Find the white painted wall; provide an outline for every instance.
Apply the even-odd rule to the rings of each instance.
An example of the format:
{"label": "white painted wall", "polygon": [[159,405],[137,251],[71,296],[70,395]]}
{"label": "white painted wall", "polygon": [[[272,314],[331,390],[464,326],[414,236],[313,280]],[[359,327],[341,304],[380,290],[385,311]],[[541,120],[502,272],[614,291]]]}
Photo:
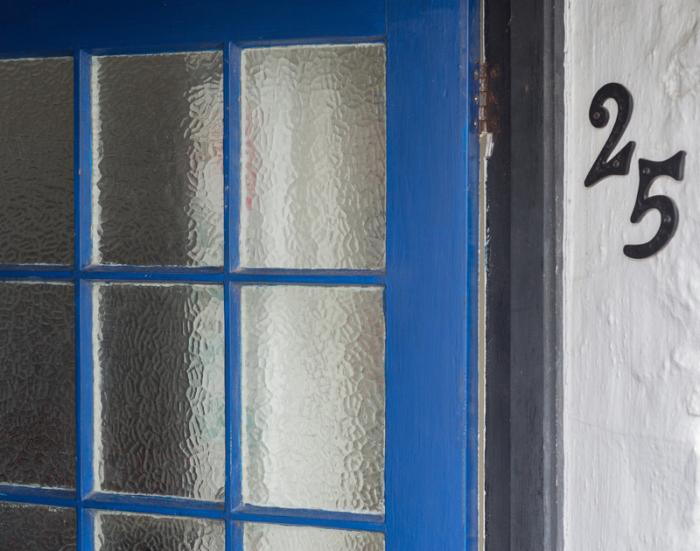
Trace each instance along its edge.
{"label": "white painted wall", "polygon": [[[565,237],[564,476],[565,551],[671,551],[700,550],[700,0],[569,0],[567,13]],[[610,128],[597,131],[588,121],[588,106],[598,88],[611,80],[625,84],[634,96],[636,110],[622,144],[633,138],[638,143],[630,176],[606,179],[590,189],[582,183]],[[622,255],[623,244],[646,242],[658,229],[658,215],[655,211],[635,226],[629,220],[637,189],[639,156],[662,161],[683,148],[688,152],[684,182],[658,180],[651,192],[671,196],[679,206],[679,230],[669,246],[650,260],[634,261]]]}

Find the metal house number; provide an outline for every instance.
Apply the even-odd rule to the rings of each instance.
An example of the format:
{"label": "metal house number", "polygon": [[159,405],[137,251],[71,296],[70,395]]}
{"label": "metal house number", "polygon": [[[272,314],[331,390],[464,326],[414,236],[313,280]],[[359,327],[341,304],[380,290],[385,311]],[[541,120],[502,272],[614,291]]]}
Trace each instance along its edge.
{"label": "metal house number", "polygon": [[[656,234],[650,241],[642,244],[627,245],[622,249],[625,255],[634,259],[645,259],[657,253],[668,244],[673,237],[678,225],[678,210],[675,203],[670,197],[662,195],[649,195],[652,184],[658,177],[667,176],[677,181],[683,180],[686,151],[680,151],[664,161],[653,161],[643,158],[639,158],[639,181],[637,195],[630,219],[632,223],[639,223],[650,210],[658,210],[662,219]],[[629,174],[633,154],[637,143],[631,140],[614,157],[610,158],[615,148],[619,144],[631,118],[633,107],[633,99],[631,94],[622,84],[610,83],[602,87],[595,95],[590,106],[589,117],[591,124],[597,128],[604,128],[610,123],[610,114],[604,105],[607,100],[614,100],[618,108],[617,117],[608,138],[585,179],[585,186],[589,187],[609,177]]]}

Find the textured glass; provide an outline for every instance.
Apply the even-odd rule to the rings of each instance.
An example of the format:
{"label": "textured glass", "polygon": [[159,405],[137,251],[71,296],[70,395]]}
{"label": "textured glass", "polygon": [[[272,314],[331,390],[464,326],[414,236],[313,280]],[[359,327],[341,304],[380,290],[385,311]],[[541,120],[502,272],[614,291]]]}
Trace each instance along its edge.
{"label": "textured glass", "polygon": [[243,51],[242,90],[242,150],[240,258],[242,267],[295,268],[329,268],[382,269],[385,263],[386,132],[385,127],[385,52],[383,44],[369,45],[315,46],[249,49]]}
{"label": "textured glass", "polygon": [[76,547],[76,516],[73,509],[63,509],[40,506],[30,506],[5,503],[0,503],[0,550],[5,551],[74,551]]}
{"label": "textured glass", "polygon": [[290,526],[267,524],[245,524],[244,529],[244,551],[384,551],[384,534],[339,530],[323,529],[308,527]]}
{"label": "textured glass", "polygon": [[95,431],[97,483],[103,490],[128,493],[168,495],[207,500],[217,500],[223,497],[225,456],[224,383],[224,317],[223,288],[212,285],[158,285],[96,284],[93,300],[95,383]]}
{"label": "textured glass", "polygon": [[108,264],[200,266],[221,266],[223,261],[223,100],[221,51],[159,55],[97,57],[93,59],[92,88],[93,154],[93,262]]}
{"label": "textured glass", "polygon": [[0,286],[0,483],[6,483],[67,488],[74,487],[75,448],[74,385],[75,360],[74,339],[74,289],[72,284],[2,282]]}
{"label": "textured glass", "polygon": [[384,347],[385,335],[381,289],[353,287],[247,286],[242,288],[242,401],[243,498],[246,503],[267,506],[335,510],[363,513],[382,513],[384,509],[384,439],[385,421]]}
{"label": "textured glass", "polygon": [[73,259],[73,104],[73,63],[71,58],[45,58],[0,61],[0,264],[70,264]]}
{"label": "textured glass", "polygon": [[224,551],[224,525],[221,521],[202,519],[153,516],[97,512],[94,519],[95,542],[97,551]]}

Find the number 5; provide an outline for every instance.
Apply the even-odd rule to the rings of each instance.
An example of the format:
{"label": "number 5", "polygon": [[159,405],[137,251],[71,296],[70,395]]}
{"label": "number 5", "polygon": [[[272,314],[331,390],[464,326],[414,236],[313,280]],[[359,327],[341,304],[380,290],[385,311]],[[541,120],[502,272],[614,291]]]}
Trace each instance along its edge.
{"label": "number 5", "polygon": [[660,226],[655,236],[647,243],[635,245],[626,245],[623,250],[624,254],[630,258],[641,259],[651,256],[667,245],[674,235],[678,224],[678,213],[676,205],[671,198],[662,195],[648,196],[651,186],[656,178],[663,176],[668,176],[678,181],[683,180],[686,151],[681,151],[665,161],[657,162],[644,159],[639,160],[640,181],[635,204],[631,217],[631,223],[639,223],[650,210],[658,210],[661,216]]}

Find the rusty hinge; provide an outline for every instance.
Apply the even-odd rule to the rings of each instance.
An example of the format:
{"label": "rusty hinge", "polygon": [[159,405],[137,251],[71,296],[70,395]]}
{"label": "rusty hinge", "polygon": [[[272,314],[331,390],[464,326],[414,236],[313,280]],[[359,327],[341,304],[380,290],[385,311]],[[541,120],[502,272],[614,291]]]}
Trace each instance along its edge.
{"label": "rusty hinge", "polygon": [[496,96],[493,91],[493,81],[500,77],[501,72],[498,65],[490,66],[485,63],[479,65],[478,75],[479,91],[478,125],[479,133],[488,133],[497,134],[499,130],[499,118],[498,101]]}

